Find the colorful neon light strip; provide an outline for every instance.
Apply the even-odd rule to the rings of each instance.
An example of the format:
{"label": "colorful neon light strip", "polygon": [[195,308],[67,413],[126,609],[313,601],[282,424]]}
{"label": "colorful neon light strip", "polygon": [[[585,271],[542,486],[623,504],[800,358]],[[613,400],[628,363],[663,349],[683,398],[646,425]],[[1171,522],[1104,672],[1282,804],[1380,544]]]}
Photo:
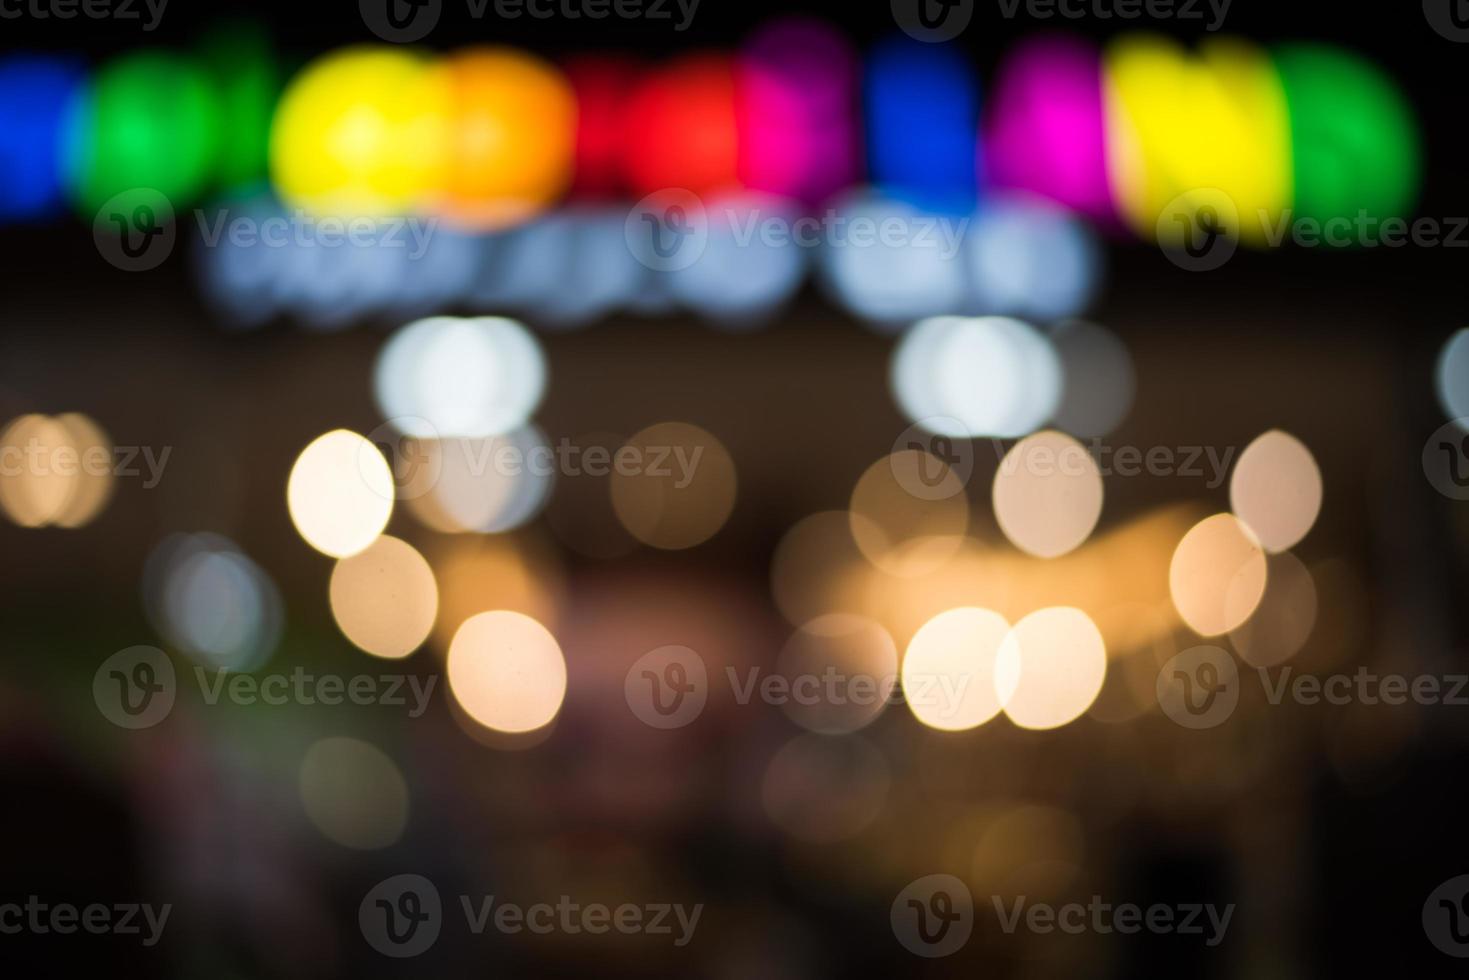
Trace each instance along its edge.
{"label": "colorful neon light strip", "polygon": [[930,211],[964,211],[995,187],[1032,191],[1099,221],[1149,237],[1166,233],[1164,218],[1181,194],[1221,194],[1238,210],[1243,240],[1258,245],[1287,208],[1297,217],[1405,216],[1417,193],[1419,137],[1411,110],[1393,82],[1363,58],[1323,45],[1287,45],[1269,52],[1242,40],[1212,39],[1193,52],[1158,36],[1122,36],[1099,52],[1079,41],[1046,37],[1021,43],[1002,62],[984,106],[975,69],[958,49],[897,39],[878,44],[863,63],[834,28],[795,18],[767,25],[735,55],[701,52],[649,67],[615,57],[576,59],[561,67],[510,48],[470,48],[444,57],[388,46],[346,48],[315,58],[286,83],[263,37],[246,30],[217,35],[192,53],[140,50],[111,60],[87,78],[71,59],[13,55],[0,63],[0,220],[34,220],[69,203],[84,215],[136,187],[152,188],[179,206],[267,178],[285,204],[331,215],[433,214],[472,231],[512,226],[566,199],[637,197],[673,186],[708,195],[740,189],[771,193],[813,205],[863,181]]}

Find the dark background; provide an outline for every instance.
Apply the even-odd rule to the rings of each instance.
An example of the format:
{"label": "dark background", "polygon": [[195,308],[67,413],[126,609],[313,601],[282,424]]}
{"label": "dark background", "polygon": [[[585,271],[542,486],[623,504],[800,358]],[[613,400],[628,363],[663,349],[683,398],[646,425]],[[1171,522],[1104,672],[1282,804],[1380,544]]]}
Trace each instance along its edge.
{"label": "dark background", "polygon": [[[1418,918],[1424,897],[1443,880],[1469,871],[1461,804],[1468,708],[1435,707],[1406,722],[1373,720],[1349,766],[1341,763],[1342,730],[1322,707],[1252,730],[1246,755],[1266,770],[1249,779],[1160,792],[1097,820],[1096,870],[1112,900],[1233,902],[1273,892],[1281,908],[1238,915],[1221,950],[1160,936],[1108,937],[1105,950],[1042,956],[979,930],[963,954],[930,964],[892,942],[886,898],[923,869],[859,849],[798,853],[753,826],[731,798],[748,791],[748,759],[784,721],[776,714],[745,731],[703,720],[678,750],[603,743],[571,723],[530,753],[496,753],[464,739],[445,716],[409,732],[377,717],[342,719],[342,727],[393,743],[416,795],[408,836],[386,854],[351,856],[273,824],[269,768],[280,741],[321,718],[213,717],[166,739],[127,741],[88,710],[91,670],[112,650],[154,640],[137,598],[137,575],[153,543],[173,529],[227,532],[271,572],[287,597],[288,631],[273,666],[343,664],[350,655],[322,600],[330,562],[299,544],[283,507],[284,477],[299,446],[338,424],[367,432],[378,423],[367,380],[386,323],[322,337],[283,320],[247,335],[220,331],[192,285],[187,248],[147,275],[121,272],[101,261],[85,221],[0,228],[0,413],[85,411],[104,423],[115,443],[180,446],[165,486],[151,495],[126,486],[84,532],[28,531],[0,522],[0,899],[40,891],[55,901],[123,901],[149,895],[159,868],[202,848],[208,903],[178,906],[158,950],[114,938],[0,940],[0,961],[41,977],[102,968],[134,976],[547,975],[789,976],[928,975],[1155,977],[1458,975],[1463,969],[1427,944]],[[1242,446],[1266,427],[1288,427],[1314,449],[1326,479],[1326,506],[1300,556],[1349,562],[1361,589],[1322,600],[1321,619],[1353,626],[1312,642],[1346,644],[1345,664],[1391,662],[1469,671],[1464,642],[1465,511],[1428,486],[1417,463],[1423,439],[1442,422],[1429,381],[1438,345],[1462,323],[1467,250],[1451,248],[1242,252],[1215,273],[1187,273],[1138,241],[1107,244],[1108,277],[1089,316],[1120,334],[1138,361],[1139,395],[1118,442]],[[551,438],[599,429],[626,433],[664,418],[688,419],[721,435],[740,468],[740,501],[728,527],[701,549],[599,562],[565,556],[573,604],[614,605],[610,582],[631,583],[769,640],[750,656],[768,661],[783,636],[765,584],[772,548],[805,513],[842,506],[853,481],[904,426],[885,388],[889,340],[870,333],[809,289],[766,331],[734,337],[685,318],[612,320],[571,335],[544,335],[553,381],[539,420]],[[705,901],[721,920],[685,951],[444,937],[429,955],[398,964],[379,958],[356,936],[356,901],[373,881],[409,869],[433,877],[443,891],[493,892],[505,854],[553,851],[569,866],[615,877],[628,850],[642,855],[668,900]],[[1419,114],[1425,170],[1418,215],[1469,215],[1462,156],[1463,80],[1469,49],[1434,34],[1417,3],[1361,6],[1235,1],[1224,31],[1262,42],[1323,39],[1368,54],[1399,82]],[[927,759],[975,781],[919,810],[984,799],[991,753],[1041,768],[1048,793],[1090,815],[1104,810],[1098,785],[1149,781],[1147,758],[1097,754],[1086,720],[1055,733],[978,732],[967,753],[891,712],[874,727],[915,779]],[[282,53],[303,59],[344,43],[373,41],[352,4],[173,3],[155,34],[107,21],[3,21],[3,47],[84,52],[93,59],[144,44],[182,45],[228,14],[265,22]],[[429,47],[502,42],[550,56],[621,48],[657,58],[699,47],[729,48],[783,4],[703,0],[690,31],[675,34],[666,23],[471,20],[449,0]],[[1141,28],[1197,38],[1201,22],[1008,21],[981,2],[960,42],[987,80],[1011,40],[1059,27],[1101,39]],[[1198,490],[1130,483],[1109,489],[1102,527]],[[885,3],[816,8],[863,46],[893,30]],[[658,768],[678,788],[676,809],[612,804],[598,785],[661,786]],[[1242,870],[1228,855],[1244,838],[1255,863]],[[702,587],[701,606],[674,590],[691,581]]]}

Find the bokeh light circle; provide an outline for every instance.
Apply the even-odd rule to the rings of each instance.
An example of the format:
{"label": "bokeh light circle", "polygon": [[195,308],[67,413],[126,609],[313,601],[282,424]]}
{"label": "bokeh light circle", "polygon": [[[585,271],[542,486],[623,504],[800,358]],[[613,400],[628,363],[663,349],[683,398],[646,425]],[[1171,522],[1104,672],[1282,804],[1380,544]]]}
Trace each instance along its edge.
{"label": "bokeh light circle", "polygon": [[379,749],[359,739],[338,736],[321,739],[308,748],[300,766],[298,782],[302,804],[310,821],[325,837],[342,846],[358,850],[377,850],[398,842],[406,827],[409,809],[409,795],[407,785],[397,765]]}
{"label": "bokeh light circle", "polygon": [[1060,727],[1082,716],[1099,694],[1106,676],[1107,656],[1102,634],[1084,611],[1069,607],[1051,607],[1035,611],[1018,621],[1002,643],[996,666],[996,689],[1007,716],[1020,728],[1049,729]]}
{"label": "bokeh light circle", "polygon": [[1230,482],[1231,509],[1250,529],[1263,547],[1272,554],[1288,550],[1305,537],[1315,522],[1322,503],[1322,478],[1314,456],[1300,440],[1280,430],[1272,430],[1261,435],[1248,445],[1236,461]]}
{"label": "bokeh light circle", "polygon": [[379,449],[359,434],[340,428],[319,437],[303,449],[292,468],[287,486],[287,503],[292,522],[304,540],[315,549],[331,557],[344,558],[366,549],[383,530],[391,516],[394,498],[394,477]]}
{"label": "bokeh light circle", "polygon": [[450,689],[458,704],[472,719],[487,728],[506,733],[524,733],[545,727],[557,716],[566,694],[567,670],[563,654],[553,635],[532,617],[517,612],[498,610],[479,613],[466,620],[458,629],[449,647],[447,671]]}
{"label": "bokeh light circle", "polygon": [[1268,569],[1264,551],[1252,531],[1232,514],[1216,514],[1199,522],[1183,536],[1172,555],[1169,572],[1170,594],[1176,610],[1187,625],[1202,636],[1217,636],[1236,628],[1247,620],[1259,604],[1266,588]]}
{"label": "bokeh light circle", "polygon": [[1102,476],[1096,461],[1084,445],[1063,433],[1047,430],[1018,441],[1001,461],[992,485],[992,500],[997,521],[1006,538],[1023,551],[1040,558],[1054,558],[1076,549],[1089,537],[1100,516],[1103,500]]}
{"label": "bokeh light circle", "polygon": [[996,687],[996,670],[999,652],[1011,628],[1005,618],[992,610],[976,607],[963,607],[945,611],[926,622],[912,638],[904,655],[901,672],[904,699],[914,716],[927,727],[947,731],[959,731],[978,727],[996,716],[1003,708]]}
{"label": "bokeh light circle", "polygon": [[383,534],[364,550],[337,562],[330,577],[329,595],[332,614],[343,634],[358,648],[381,658],[405,657],[421,645],[432,630],[438,606],[438,591],[432,570],[423,556],[406,541]]}
{"label": "bokeh light circle", "polygon": [[626,530],[643,543],[660,549],[675,550],[697,546],[718,532],[732,512],[737,492],[736,470],[732,458],[717,437],[703,429],[686,423],[671,422],[655,424],[633,435],[613,454],[611,488],[614,511]]}

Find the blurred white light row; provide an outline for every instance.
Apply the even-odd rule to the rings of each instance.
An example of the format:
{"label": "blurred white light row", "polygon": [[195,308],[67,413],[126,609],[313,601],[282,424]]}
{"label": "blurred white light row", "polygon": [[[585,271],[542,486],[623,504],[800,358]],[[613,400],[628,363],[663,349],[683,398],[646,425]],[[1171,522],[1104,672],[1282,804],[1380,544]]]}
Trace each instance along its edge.
{"label": "blurred white light row", "polygon": [[502,434],[523,425],[538,406],[545,392],[546,362],[539,345],[530,332],[514,320],[498,317],[463,318],[434,317],[411,323],[395,332],[379,354],[374,373],[374,390],[381,413],[401,434],[422,438],[474,438]]}
{"label": "blurred white light row", "polygon": [[906,204],[872,196],[854,197],[840,207],[840,219],[849,227],[861,221],[893,233],[879,233],[875,245],[837,244],[819,251],[823,285],[839,304],[883,330],[895,331],[916,319],[948,314],[1016,316],[1044,323],[1081,314],[1090,302],[1101,278],[1101,252],[1090,230],[1079,219],[1052,205],[1025,197],[995,199],[976,215],[927,215]]}
{"label": "blurred white light row", "polygon": [[653,315],[686,311],[733,330],[764,324],[791,299],[814,266],[825,291],[841,306],[885,332],[934,315],[1011,315],[1045,323],[1082,313],[1098,287],[1101,253],[1088,227],[1062,209],[1028,198],[997,198],[975,215],[935,215],[868,193],[845,198],[814,214],[780,198],[743,193],[698,203],[697,234],[668,241],[683,252],[672,257],[654,255],[636,238],[637,208],[573,206],[504,232],[473,237],[416,217],[354,229],[350,240],[323,232],[267,196],[227,205],[228,223],[290,228],[277,236],[222,234],[196,248],[198,278],[205,295],[229,322],[248,329],[279,315],[295,316],[313,329],[338,330],[370,316],[401,320],[450,309],[519,315],[543,329],[572,329],[618,312]]}
{"label": "blurred white light row", "polygon": [[1102,436],[1118,426],[1130,408],[1135,385],[1131,357],[1120,341],[1102,327],[1080,321],[1066,321],[1045,332],[1014,318],[938,316],[922,320],[906,332],[892,354],[889,383],[897,403],[909,420],[936,434],[956,438],[1018,438],[1051,423],[1075,436]]}

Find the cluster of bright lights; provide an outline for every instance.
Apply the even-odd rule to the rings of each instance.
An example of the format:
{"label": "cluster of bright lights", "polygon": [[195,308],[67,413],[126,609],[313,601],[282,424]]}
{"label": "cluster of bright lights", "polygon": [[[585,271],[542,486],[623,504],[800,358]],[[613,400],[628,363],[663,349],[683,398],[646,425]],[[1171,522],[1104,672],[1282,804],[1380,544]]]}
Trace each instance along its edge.
{"label": "cluster of bright lights", "polygon": [[[305,447],[293,467],[286,491],[291,518],[306,543],[337,560],[329,584],[330,609],[343,635],[364,652],[384,658],[408,657],[436,632],[447,636],[447,674],[456,707],[478,730],[516,736],[548,728],[561,708],[566,686],[566,665],[554,636],[534,615],[514,609],[516,590],[506,585],[504,563],[448,561],[438,577],[429,561],[406,541],[384,533],[398,498],[427,526],[446,533],[500,534],[528,522],[546,501],[552,476],[531,465],[546,441],[529,422],[545,391],[546,367],[538,342],[520,323],[502,318],[463,319],[438,317],[407,324],[382,347],[374,375],[375,394],[387,421],[381,429],[393,463],[366,437],[346,430],[328,432]],[[401,823],[374,829],[359,841],[347,826],[333,829],[338,809],[351,805],[311,788],[303,767],[303,795],[314,820],[328,836],[352,847],[383,846],[401,833]],[[513,467],[505,465],[506,449],[514,452]]]}
{"label": "cluster of bright lights", "polygon": [[389,428],[398,435],[395,459],[402,485],[397,490],[410,511],[425,524],[439,531],[497,533],[511,530],[532,520],[548,499],[554,480],[554,470],[544,465],[550,454],[543,435],[529,421],[544,396],[547,374],[544,356],[534,336],[519,322],[501,317],[464,318],[436,317],[407,324],[392,335],[379,353],[373,379],[375,397]]}
{"label": "cluster of bright lights", "polygon": [[121,196],[119,207],[131,207],[128,195],[145,188],[162,194],[178,209],[214,190],[228,190],[262,178],[265,170],[270,121],[281,85],[281,71],[263,35],[252,28],[233,25],[215,32],[189,52],[150,48],[118,55],[89,74],[77,58],[15,54],[0,60],[0,153],[9,163],[4,184],[0,186],[0,218],[36,219],[69,202],[90,220],[102,205]]}
{"label": "cluster of bright lights", "polygon": [[[141,51],[120,55],[90,76],[68,59],[15,56],[0,62],[0,154],[17,163],[0,195],[0,215],[35,217],[69,196],[88,213],[117,194],[151,187],[181,207],[213,189],[234,189],[266,172],[285,203],[332,215],[433,214],[464,228],[497,228],[524,221],[569,195],[632,197],[678,187],[703,196],[749,190],[816,205],[865,179],[887,194],[935,214],[968,214],[989,189],[1032,191],[1096,219],[1152,237],[1173,198],[1204,189],[1227,195],[1241,215],[1330,217],[1406,214],[1416,192],[1419,142],[1410,111],[1393,83],[1363,59],[1331,47],[1300,44],[1265,50],[1240,40],[1210,39],[1195,53],[1156,35],[1125,35],[1100,52],[1079,42],[1048,38],[1020,44],[1002,62],[989,104],[982,103],[976,70],[956,48],[894,38],[876,45],[863,63],[833,27],[799,17],[765,25],[736,54],[699,53],[649,67],[617,57],[568,61],[563,67],[506,47],[471,48],[443,56],[387,46],[354,46],[314,58],[279,91],[276,62],[258,36],[236,31],[192,53]],[[1241,236],[1258,242],[1264,229],[1247,222]]]}
{"label": "cluster of bright lights", "polygon": [[[552,491],[555,458],[531,418],[545,390],[545,362],[535,338],[517,322],[501,318],[462,319],[439,317],[408,324],[385,342],[374,375],[375,394],[387,421],[381,429],[393,465],[378,446],[359,434],[339,429],[317,438],[300,453],[287,484],[287,504],[296,529],[310,546],[337,559],[328,588],[332,613],[343,634],[362,651],[388,659],[406,657],[433,636],[444,653],[456,717],[473,737],[499,745],[529,745],[549,731],[565,700],[568,665],[548,622],[555,612],[546,574],[507,533],[531,521]],[[656,548],[681,549],[700,544],[723,527],[733,508],[736,482],[733,461],[717,437],[684,423],[661,423],[624,440],[618,451],[636,461],[675,458],[692,461],[686,468],[639,464],[617,467],[601,485],[611,512],[634,540]],[[397,500],[432,530],[462,535],[433,565],[408,542],[383,533]],[[330,837],[337,838],[325,817],[317,822]]]}
{"label": "cluster of bright lights", "polygon": [[[1285,570],[1286,578],[1272,598],[1277,607],[1286,601],[1292,610],[1314,605],[1314,590],[1300,584],[1302,569],[1289,551],[1307,535],[1320,513],[1323,489],[1319,468],[1310,450],[1293,435],[1274,429],[1256,438],[1239,456],[1230,479],[1231,513],[1216,514],[1198,523],[1179,542],[1170,567],[1170,593],[1181,619],[1200,636],[1237,635],[1271,594],[1271,570]],[[1286,641],[1284,645],[1298,647],[1305,637],[1296,642]]]}
{"label": "cluster of bright lights", "polygon": [[[905,700],[923,725],[950,732],[976,728],[1002,713],[1022,729],[1060,728],[1090,711],[1102,691],[1110,657],[1108,635],[1129,651],[1147,643],[1167,643],[1178,624],[1206,637],[1228,635],[1249,663],[1277,664],[1301,649],[1314,625],[1316,598],[1312,575],[1290,551],[1308,534],[1321,510],[1322,477],[1312,454],[1300,440],[1276,429],[1262,434],[1241,453],[1230,476],[1230,512],[1179,525],[1181,514],[1158,521],[1144,519],[1091,545],[1104,497],[1102,471],[1089,448],[1068,433],[1039,426],[1065,415],[1082,435],[1103,435],[1123,419],[1133,392],[1133,368],[1126,350],[1111,334],[1091,324],[1069,321],[1046,333],[1011,319],[938,317],[913,326],[893,357],[892,381],[900,406],[931,435],[876,462],[858,478],[847,510],[813,515],[791,529],[777,550],[771,568],[771,592],[787,620],[799,626],[790,644],[807,652],[805,669],[883,676],[882,644],[862,636],[909,637],[900,663]],[[977,530],[956,464],[970,466],[980,444],[965,440],[1016,438],[994,471],[990,497],[995,524],[1020,556],[999,551]],[[853,731],[872,717],[833,721],[826,705],[793,719],[813,731]]]}
{"label": "cluster of bright lights", "polygon": [[[206,253],[206,283],[248,323],[291,309],[333,326],[361,312],[445,306],[528,311],[572,323],[614,308],[686,306],[736,323],[760,316],[792,294],[809,264],[802,252],[711,233],[705,258],[673,275],[637,265],[615,208],[543,214],[569,193],[603,199],[677,186],[787,221],[828,200],[845,221],[972,216],[959,249],[823,244],[813,261],[831,290],[857,314],[883,324],[923,319],[902,336],[891,363],[892,391],[908,419],[945,439],[1015,438],[990,487],[995,522],[1021,561],[1083,559],[1103,511],[1102,475],[1078,437],[1109,433],[1129,411],[1135,379],[1125,348],[1099,326],[1057,321],[1082,309],[1096,284],[1096,244],[1072,215],[1033,198],[989,194],[1010,187],[1149,236],[1172,198],[1204,186],[1227,194],[1243,213],[1329,217],[1350,211],[1405,212],[1417,181],[1416,134],[1399,96],[1370,66],[1330,48],[1286,47],[1270,55],[1237,41],[1206,45],[1196,57],[1161,39],[1123,39],[1101,54],[1069,41],[1024,45],[1003,66],[984,139],[974,72],[953,50],[892,43],[877,49],[859,87],[856,58],[833,31],[803,21],[764,30],[739,57],[704,55],[649,69],[550,64],[507,49],[471,50],[440,59],[400,49],[356,48],[319,58],[295,78],[274,110],[273,63],[260,47],[233,48],[233,74],[172,53],[125,55],[90,79],[59,60],[9,58],[0,67],[0,154],[20,162],[0,196],[0,216],[33,217],[68,197],[87,209],[142,185],[182,202],[269,170],[282,206],[331,215],[435,214],[454,224],[419,267],[382,246],[313,253],[220,247]],[[385,534],[397,500],[433,531],[499,536],[531,522],[554,490],[549,476],[496,469],[497,448],[528,458],[547,444],[532,420],[546,389],[546,361],[534,336],[513,319],[436,317],[403,326],[381,349],[373,391],[403,458],[346,429],[325,433],[301,450],[286,485],[288,512],[303,540],[335,561],[328,590],[332,614],[346,639],[375,657],[404,658],[438,634],[457,707],[479,727],[516,736],[550,727],[566,700],[568,663],[545,620],[495,597],[450,593],[477,576],[441,573],[408,542]],[[874,591],[979,565],[972,515],[962,492],[915,497],[904,475],[938,463],[941,489],[960,480],[920,449],[876,461],[855,484],[848,510],[811,517],[786,538],[771,574],[778,605],[798,626],[780,654],[784,672],[868,674],[915,689],[937,675],[964,693],[944,708],[909,702],[925,726],[969,730],[1003,714],[1023,729],[1059,728],[1090,709],[1108,673],[1103,629],[1084,606],[1014,600],[1020,612],[954,603],[905,631],[875,612]],[[1179,621],[1202,636],[1228,635],[1256,662],[1291,656],[1311,624],[1271,650],[1248,627],[1278,599],[1289,611],[1315,605],[1310,575],[1291,553],[1317,520],[1322,479],[1308,448],[1287,433],[1267,432],[1239,457],[1230,486],[1230,510],[1194,523],[1171,548],[1166,594]],[[282,617],[275,585],[228,540],[202,535],[167,539],[148,564],[146,603],[158,630],[181,651],[230,670],[254,670],[275,649]],[[715,435],[686,423],[660,423],[625,441],[633,449],[698,451],[693,478],[619,473],[605,485],[612,514],[636,542],[665,550],[698,546],[728,524],[738,488],[732,456]],[[401,836],[407,808],[395,765],[347,739],[315,746],[301,769],[303,804],[322,833],[352,847],[384,847]],[[0,479],[0,505],[19,524],[79,526],[106,505],[110,481],[28,474]],[[106,450],[107,438],[81,416],[25,416],[6,428],[0,447],[36,442],[51,450]],[[867,705],[790,705],[791,720],[813,733],[851,734],[873,723],[886,699]],[[1438,394],[1450,415],[1469,416],[1463,333],[1441,355]],[[864,575],[810,573],[811,541],[840,541]],[[764,785],[767,809],[796,813],[789,758]],[[342,772],[387,787],[381,800],[321,789]],[[869,193],[837,198],[865,173],[856,133],[867,132]],[[433,478],[415,492],[401,458],[424,465]],[[793,759],[832,744],[801,740],[784,750]],[[363,827],[363,811],[388,815]]]}

